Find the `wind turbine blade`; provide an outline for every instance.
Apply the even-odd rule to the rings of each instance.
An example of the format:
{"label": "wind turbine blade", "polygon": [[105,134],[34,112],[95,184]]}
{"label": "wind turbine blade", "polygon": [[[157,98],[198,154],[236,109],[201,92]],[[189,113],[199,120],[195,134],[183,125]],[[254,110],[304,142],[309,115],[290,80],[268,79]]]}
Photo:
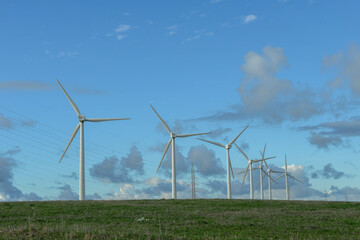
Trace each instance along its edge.
{"label": "wind turbine blade", "polygon": [[94,122],[98,122],[109,121],[124,120],[128,120],[132,118],[91,118],[89,119],[85,119],[85,121]]}
{"label": "wind turbine blade", "polygon": [[275,183],[277,183],[272,177],[268,175],[268,174],[265,170],[261,169],[265,174],[263,177],[264,178],[266,174],[269,178],[270,177],[271,180]]}
{"label": "wind turbine blade", "polygon": [[265,153],[266,149],[266,145],[265,143],[264,148],[262,158],[264,158]]}
{"label": "wind turbine blade", "polygon": [[171,133],[171,131],[167,124],[165,122],[156,111],[150,103],[150,106],[156,114],[164,126],[168,132],[170,135]]}
{"label": "wind turbine blade", "polygon": [[243,187],[244,183],[246,179],[247,173],[249,169],[250,164],[248,164],[246,169],[245,172],[242,183],[240,190],[240,192]]}
{"label": "wind turbine blade", "polygon": [[275,155],[274,157],[264,158],[263,159],[251,160],[254,162],[258,162],[267,160],[272,159],[277,157]]}
{"label": "wind turbine blade", "polygon": [[192,136],[203,135],[211,133],[209,132],[205,133],[201,133],[191,134],[180,134],[178,135],[177,133],[176,137],[191,137]]}
{"label": "wind turbine blade", "polygon": [[56,79],[58,83],[62,89],[68,99],[76,112],[79,117],[81,114],[78,108],[74,102],[63,87],[60,82]]}
{"label": "wind turbine blade", "polygon": [[285,170],[287,173],[287,164],[286,153],[285,156]]}
{"label": "wind turbine blade", "polygon": [[234,174],[231,162],[230,155],[229,157],[229,161],[230,169],[232,173],[233,178],[234,180]]}
{"label": "wind turbine blade", "polygon": [[250,125],[247,125],[235,138],[227,145],[232,145],[238,138],[248,127]]}
{"label": "wind turbine blade", "polygon": [[268,169],[270,168],[268,166],[266,160],[264,160],[264,162],[267,170]]}
{"label": "wind turbine blade", "polygon": [[286,175],[284,174],[282,174],[275,179],[276,180],[277,180]]}
{"label": "wind turbine blade", "polygon": [[238,149],[249,162],[249,159],[247,155],[238,147],[236,143],[235,144],[235,145]]}
{"label": "wind turbine blade", "polygon": [[158,172],[160,167],[167,152],[170,146],[171,140],[172,140],[170,137],[170,139],[166,146],[163,154],[159,165],[157,169],[156,174]]}
{"label": "wind turbine blade", "polygon": [[288,176],[301,183],[303,183],[303,182],[288,174]]}
{"label": "wind turbine blade", "polygon": [[75,128],[66,147],[59,161],[59,163],[60,163],[64,156],[67,151],[67,150],[72,142],[78,131],[80,127],[80,124],[82,123],[78,123],[78,124]]}
{"label": "wind turbine blade", "polygon": [[225,148],[225,146],[219,143],[207,140],[199,138],[196,138],[202,141],[203,141],[219,146]]}

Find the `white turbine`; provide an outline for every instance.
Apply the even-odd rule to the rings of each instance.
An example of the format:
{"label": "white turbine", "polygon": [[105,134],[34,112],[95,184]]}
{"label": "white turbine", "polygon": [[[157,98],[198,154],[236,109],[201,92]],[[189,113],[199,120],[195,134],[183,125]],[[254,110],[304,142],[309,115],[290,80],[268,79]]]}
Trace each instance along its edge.
{"label": "white turbine", "polygon": [[303,183],[303,182],[290,175],[288,171],[287,170],[287,164],[286,153],[285,156],[285,172],[283,172],[283,174],[276,178],[276,180],[284,176],[285,176],[286,184],[286,199],[289,200],[289,192],[288,177],[292,178],[297,181],[301,183]]}
{"label": "white turbine", "polygon": [[200,135],[208,134],[210,133],[206,133],[186,134],[177,134],[171,131],[167,124],[165,122],[156,111],[150,103],[150,106],[158,117],[167,131],[170,135],[170,139],[166,146],[159,165],[156,172],[158,172],[160,167],[167,152],[171,142],[172,144],[172,199],[176,199],[177,197],[176,184],[176,171],[175,152],[175,138],[178,137],[182,138],[185,137],[195,136]]}
{"label": "white turbine", "polygon": [[59,161],[59,163],[60,163],[68,149],[79,129],[80,127],[80,160],[79,181],[79,200],[85,200],[85,179],[84,152],[84,121],[95,122],[111,121],[116,120],[127,120],[131,118],[93,118],[89,119],[85,118],[85,116],[81,114],[78,108],[57,79],[58,83],[67,97],[75,111],[78,117],[79,121],[78,125],[75,128],[65,149]]}
{"label": "white turbine", "polygon": [[272,200],[272,193],[271,186],[271,182],[272,180],[275,184],[277,182],[271,178],[271,173],[283,173],[285,172],[275,171],[269,168],[268,167],[266,163],[267,170],[266,172],[269,179],[268,180],[268,185],[269,191],[268,189],[269,193],[268,191],[269,196],[269,200]]}
{"label": "white turbine", "polygon": [[[243,186],[247,175],[247,172],[249,172],[250,176],[250,199],[254,199],[253,185],[252,170],[258,168],[254,168],[253,169],[252,164],[256,162],[261,162],[271,159],[276,157],[273,157],[265,158],[253,160],[248,158],[248,157],[235,143],[235,145],[238,149],[241,152],[248,162],[248,164],[245,171],[240,172],[240,173],[245,172],[243,179],[242,185],[241,186],[241,190]],[[260,171],[262,170],[267,176],[268,174],[261,168],[260,167]]]}
{"label": "white turbine", "polygon": [[[266,161],[266,160],[262,161],[261,161],[259,166],[260,176],[260,187],[261,199],[264,200],[263,184],[263,180],[262,173],[264,172],[266,173],[264,169],[263,168],[263,163],[265,163],[266,167],[268,167]],[[263,159],[265,155],[266,145],[267,144],[265,144],[263,152],[260,151],[261,156]]]}
{"label": "white turbine", "polygon": [[231,186],[230,169],[234,180],[234,175],[230,159],[230,155],[229,150],[230,150],[232,146],[238,138],[248,127],[247,125],[229,144],[225,145],[223,145],[219,143],[203,139],[197,138],[200,140],[216,145],[222,147],[226,149],[227,161],[227,198],[230,199],[231,199]]}

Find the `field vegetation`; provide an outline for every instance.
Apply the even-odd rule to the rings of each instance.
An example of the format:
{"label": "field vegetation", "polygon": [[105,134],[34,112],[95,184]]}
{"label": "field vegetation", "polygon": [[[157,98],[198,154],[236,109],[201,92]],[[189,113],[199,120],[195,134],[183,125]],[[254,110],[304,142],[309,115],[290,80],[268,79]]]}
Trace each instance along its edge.
{"label": "field vegetation", "polygon": [[6,202],[0,203],[0,239],[6,239],[360,239],[360,203],[352,202],[281,201],[239,200],[224,200],[216,199],[206,200],[200,199],[198,200],[137,200],[115,201],[83,201],[13,202]]}

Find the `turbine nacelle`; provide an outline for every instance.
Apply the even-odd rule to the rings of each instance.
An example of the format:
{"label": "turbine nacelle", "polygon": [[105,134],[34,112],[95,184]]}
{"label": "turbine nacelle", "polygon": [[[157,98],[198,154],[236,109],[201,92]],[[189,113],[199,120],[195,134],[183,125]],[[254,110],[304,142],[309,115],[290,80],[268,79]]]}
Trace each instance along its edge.
{"label": "turbine nacelle", "polygon": [[176,138],[176,133],[172,133],[170,134],[171,138]]}
{"label": "turbine nacelle", "polygon": [[85,115],[79,115],[78,117],[80,122],[84,122],[86,119],[85,120]]}
{"label": "turbine nacelle", "polygon": [[226,146],[225,144],[225,149],[231,149],[232,147],[232,145],[231,144],[227,144]]}

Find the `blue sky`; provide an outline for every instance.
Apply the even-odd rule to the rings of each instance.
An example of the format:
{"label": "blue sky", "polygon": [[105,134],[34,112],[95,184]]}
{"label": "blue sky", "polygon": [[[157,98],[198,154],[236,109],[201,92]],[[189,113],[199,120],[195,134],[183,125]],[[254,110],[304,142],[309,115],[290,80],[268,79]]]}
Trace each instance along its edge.
{"label": "blue sky", "polygon": [[[78,189],[79,135],[73,142],[61,164],[58,161],[77,123],[77,116],[55,80],[59,79],[79,108],[88,117],[132,117],[130,121],[85,123],[86,193],[90,199],[103,199],[167,198],[171,196],[169,155],[165,160],[159,174],[155,173],[168,137],[149,104],[153,105],[170,127],[179,133],[214,132],[205,138],[225,144],[237,135],[246,125],[251,125],[237,141],[251,158],[260,158],[259,150],[267,143],[266,156],[278,156],[269,162],[274,169],[283,167],[286,152],[292,174],[303,181],[303,185],[291,181],[291,198],[321,200],[325,189],[332,200],[360,200],[360,165],[358,158],[360,147],[359,136],[360,118],[358,112],[360,92],[360,35],[357,30],[359,1],[290,0],[250,1],[220,0],[199,1],[107,1],[103,3],[92,1],[0,1],[0,63],[2,67],[0,74],[0,200],[34,200],[77,199]],[[212,145],[201,142],[195,138],[177,139],[178,191],[181,198],[190,197],[190,165],[193,160],[197,171],[197,196],[206,198],[226,196],[225,151]],[[233,181],[233,198],[248,198],[249,184],[240,191],[242,175],[238,174]],[[234,147],[231,151],[232,166],[238,171],[246,167],[246,161]],[[285,199],[284,184],[281,180],[274,188],[274,198]]]}

